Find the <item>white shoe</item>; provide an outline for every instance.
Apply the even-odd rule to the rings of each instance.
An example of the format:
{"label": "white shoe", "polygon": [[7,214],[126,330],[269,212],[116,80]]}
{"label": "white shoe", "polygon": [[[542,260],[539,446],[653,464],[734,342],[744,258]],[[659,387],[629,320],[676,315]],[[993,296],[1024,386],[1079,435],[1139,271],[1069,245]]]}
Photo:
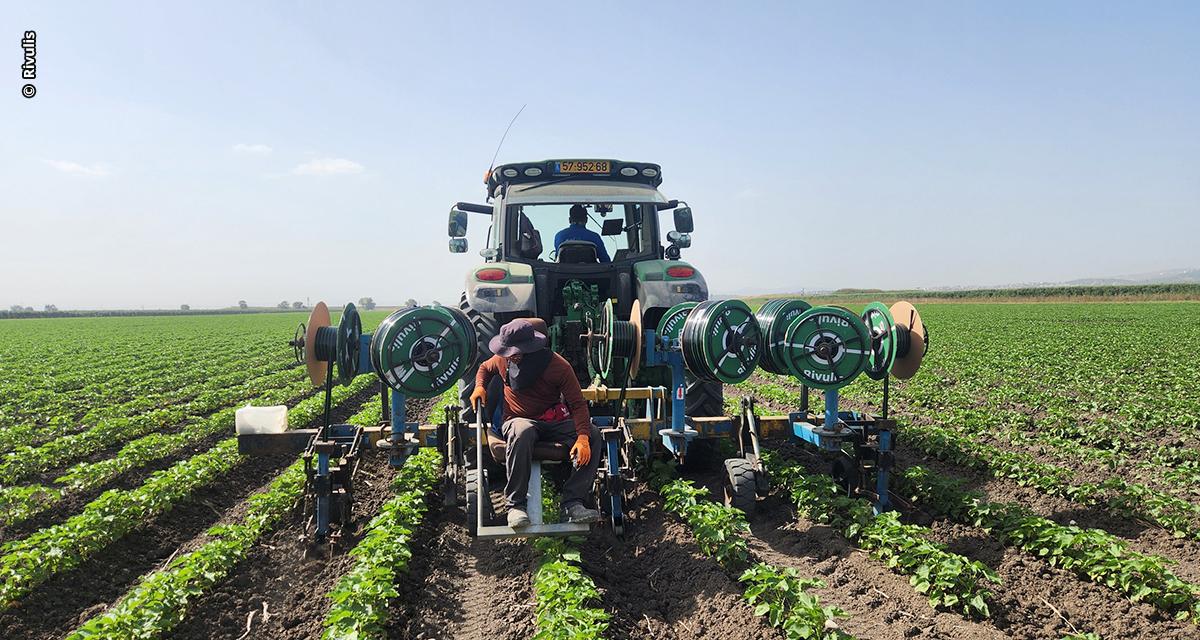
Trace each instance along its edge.
{"label": "white shoe", "polygon": [[515,529],[529,526],[531,522],[526,511],[518,508],[512,508],[508,510],[507,521],[508,526]]}

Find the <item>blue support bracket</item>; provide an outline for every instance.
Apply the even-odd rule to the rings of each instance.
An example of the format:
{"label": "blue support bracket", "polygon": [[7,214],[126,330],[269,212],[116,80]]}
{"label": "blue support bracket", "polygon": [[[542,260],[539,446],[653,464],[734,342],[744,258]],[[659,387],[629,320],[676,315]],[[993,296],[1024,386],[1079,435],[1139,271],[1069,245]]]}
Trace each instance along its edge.
{"label": "blue support bracket", "polygon": [[664,446],[676,456],[686,455],[687,445],[700,434],[686,423],[686,376],[681,354],[677,349],[678,345],[668,338],[657,338],[653,330],[646,330],[645,335],[645,362],[648,367],[666,365],[670,367],[672,372],[671,403],[671,427],[658,430]]}

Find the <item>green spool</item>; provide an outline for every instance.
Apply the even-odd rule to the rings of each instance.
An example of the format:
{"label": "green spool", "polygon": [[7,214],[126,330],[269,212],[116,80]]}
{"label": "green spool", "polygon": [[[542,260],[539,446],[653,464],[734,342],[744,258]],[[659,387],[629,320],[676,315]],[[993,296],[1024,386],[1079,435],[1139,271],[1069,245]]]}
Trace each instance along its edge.
{"label": "green spool", "polygon": [[686,319],[681,336],[684,364],[693,375],[700,379],[728,384],[736,384],[745,380],[754,372],[760,358],[761,334],[758,322],[753,313],[745,303],[739,300],[702,301]]}
{"label": "green spool", "polygon": [[[606,300],[601,310],[598,330],[604,337],[596,341],[596,370],[603,379],[613,382],[619,382],[627,376],[636,345],[636,330],[632,322],[617,320],[611,300]],[[623,369],[617,365],[623,362]]]}
{"label": "green spool", "polygon": [[785,335],[787,329],[793,321],[811,308],[810,304],[801,300],[780,298],[770,300],[762,305],[756,314],[764,340],[764,346],[759,366],[768,372],[785,375],[789,373],[786,362]]}
{"label": "green spool", "polygon": [[785,332],[786,342],[783,348],[789,373],[812,388],[831,390],[845,386],[863,372],[869,360],[871,344],[867,328],[859,316],[841,307],[823,306],[813,308],[805,312],[790,325]]}
{"label": "green spool", "polygon": [[656,332],[657,336],[660,338],[666,337],[676,341],[680,339],[685,321],[690,313],[699,303],[695,302],[684,302],[671,307],[660,319]]}
{"label": "green spool", "polygon": [[[888,375],[898,354],[901,337],[907,342],[908,334],[907,330],[900,336],[895,330],[895,322],[887,306],[880,302],[872,302],[866,306],[862,315],[862,320],[867,327],[870,340],[870,353],[865,370],[866,375],[875,380],[881,380]],[[906,352],[908,345],[904,344]]]}
{"label": "green spool", "polygon": [[347,303],[342,313],[336,328],[337,334],[335,355],[336,359],[339,379],[343,385],[348,384],[358,375],[361,347],[361,319],[353,303]]}
{"label": "green spool", "polygon": [[372,363],[378,375],[391,389],[415,398],[428,398],[438,396],[455,385],[464,372],[474,364],[477,353],[477,344],[474,328],[464,314],[455,309],[440,306],[402,309],[386,318],[374,335],[370,346]]}

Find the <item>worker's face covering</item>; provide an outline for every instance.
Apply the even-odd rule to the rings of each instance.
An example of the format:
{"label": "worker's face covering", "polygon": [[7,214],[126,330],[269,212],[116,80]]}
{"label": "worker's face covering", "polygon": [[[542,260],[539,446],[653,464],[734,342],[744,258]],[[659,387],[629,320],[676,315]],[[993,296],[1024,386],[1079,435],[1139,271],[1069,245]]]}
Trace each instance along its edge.
{"label": "worker's face covering", "polygon": [[510,360],[508,364],[508,376],[507,383],[515,392],[531,387],[537,379],[541,377],[551,361],[552,351],[547,347],[534,352],[525,354],[520,365]]}

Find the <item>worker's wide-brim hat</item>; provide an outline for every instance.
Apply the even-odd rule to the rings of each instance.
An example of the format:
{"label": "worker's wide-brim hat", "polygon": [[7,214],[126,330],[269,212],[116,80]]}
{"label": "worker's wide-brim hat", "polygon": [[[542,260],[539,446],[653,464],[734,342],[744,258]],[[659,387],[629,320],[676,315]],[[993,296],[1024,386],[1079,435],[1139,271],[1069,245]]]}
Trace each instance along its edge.
{"label": "worker's wide-brim hat", "polygon": [[527,319],[515,319],[501,327],[499,334],[490,340],[489,347],[494,354],[507,358],[517,354],[525,354],[537,351],[545,347],[547,340],[546,335],[535,330],[533,325]]}

